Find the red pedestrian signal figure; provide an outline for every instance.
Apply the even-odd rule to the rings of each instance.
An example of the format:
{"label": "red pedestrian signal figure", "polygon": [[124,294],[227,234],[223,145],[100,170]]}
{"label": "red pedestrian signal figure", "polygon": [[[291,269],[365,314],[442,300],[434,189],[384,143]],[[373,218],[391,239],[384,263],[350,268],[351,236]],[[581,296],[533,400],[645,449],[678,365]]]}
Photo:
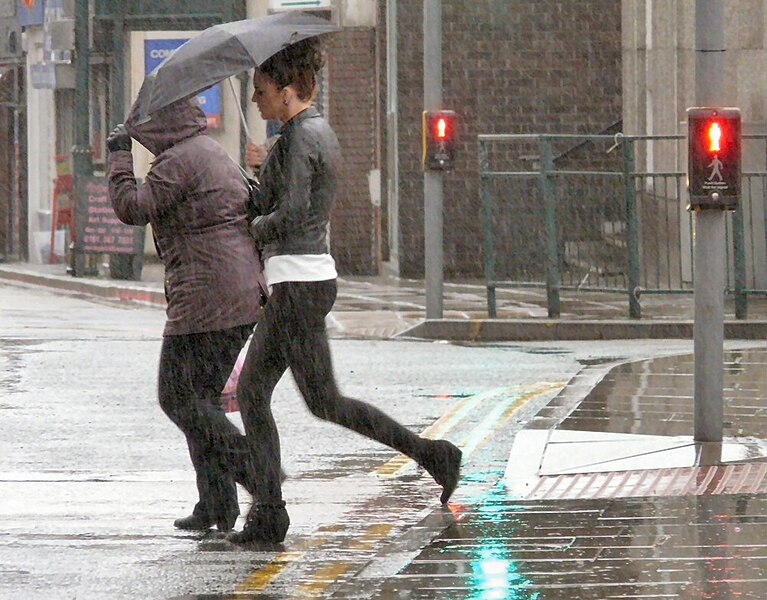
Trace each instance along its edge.
{"label": "red pedestrian signal figure", "polygon": [[741,120],[739,108],[689,108],[688,112],[688,188],[690,196],[689,209],[697,210],[704,209],[735,209],[739,200],[741,180]]}
{"label": "red pedestrian signal figure", "polygon": [[453,170],[455,156],[455,135],[456,115],[454,111],[446,110],[423,112],[423,170]]}
{"label": "red pedestrian signal figure", "polygon": [[713,122],[709,127],[708,133],[709,143],[709,152],[720,152],[720,144],[722,133],[721,128],[718,122]]}
{"label": "red pedestrian signal figure", "polygon": [[438,140],[443,141],[447,138],[447,119],[443,116],[437,117],[436,126],[436,136]]}

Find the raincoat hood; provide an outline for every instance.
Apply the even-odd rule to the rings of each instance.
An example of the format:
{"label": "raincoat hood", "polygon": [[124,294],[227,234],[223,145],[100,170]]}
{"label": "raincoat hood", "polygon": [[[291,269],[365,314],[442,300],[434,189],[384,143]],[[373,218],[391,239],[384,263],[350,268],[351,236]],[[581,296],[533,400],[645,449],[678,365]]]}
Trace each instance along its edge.
{"label": "raincoat hood", "polygon": [[205,132],[207,128],[207,120],[204,113],[197,103],[196,97],[179,101],[152,114],[150,119],[142,121],[136,104],[132,107],[125,124],[126,130],[132,137],[156,156],[183,140]]}

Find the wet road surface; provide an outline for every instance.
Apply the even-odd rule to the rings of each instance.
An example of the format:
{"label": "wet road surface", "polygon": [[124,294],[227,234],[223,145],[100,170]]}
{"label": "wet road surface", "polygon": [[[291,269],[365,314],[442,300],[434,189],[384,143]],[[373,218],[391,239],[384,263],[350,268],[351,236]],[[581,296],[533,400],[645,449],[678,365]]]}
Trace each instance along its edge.
{"label": "wet road surface", "polygon": [[[661,360],[657,382],[648,363],[639,368],[638,357],[689,351],[692,344],[677,342],[624,342],[468,345],[415,342],[338,341],[334,344],[340,381],[348,394],[371,399],[414,429],[456,441],[466,452],[463,480],[448,510],[438,506],[438,487],[410,463],[389,450],[310,419],[286,380],[275,394],[288,474],[285,490],[293,523],[286,542],[278,547],[235,548],[213,534],[199,535],[172,530],[172,519],[187,513],[194,497],[194,483],[181,437],[157,409],[154,390],[162,311],[114,306],[0,287],[4,333],[0,343],[3,436],[0,440],[0,597],[189,599],[252,598],[762,598],[767,587],[766,510],[764,494],[550,500],[521,500],[503,484],[511,445],[523,427],[553,427],[564,419],[588,419],[577,426],[609,431],[613,422],[631,431],[652,432],[651,421],[679,426],[682,410],[658,412],[640,402],[667,377],[683,378],[688,358]],[[745,371],[756,372],[741,350],[727,385],[735,412],[731,431],[757,431],[766,398]],[[615,403],[601,393],[609,388],[617,392]],[[615,371],[612,367],[630,358],[633,362]],[[687,395],[687,387],[675,384],[669,387]],[[744,409],[753,407],[753,423]]]}

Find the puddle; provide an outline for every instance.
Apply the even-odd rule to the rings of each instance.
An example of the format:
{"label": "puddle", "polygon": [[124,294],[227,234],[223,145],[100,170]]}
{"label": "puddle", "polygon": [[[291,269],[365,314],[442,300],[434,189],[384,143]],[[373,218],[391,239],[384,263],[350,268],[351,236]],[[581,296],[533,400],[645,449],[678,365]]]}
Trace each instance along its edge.
{"label": "puddle", "polygon": [[[689,435],[693,430],[694,366],[692,355],[659,358],[623,364],[612,370],[561,424],[559,428],[588,431],[661,435]],[[725,352],[723,400],[724,404],[724,436],[767,438],[767,349],[750,349]]]}

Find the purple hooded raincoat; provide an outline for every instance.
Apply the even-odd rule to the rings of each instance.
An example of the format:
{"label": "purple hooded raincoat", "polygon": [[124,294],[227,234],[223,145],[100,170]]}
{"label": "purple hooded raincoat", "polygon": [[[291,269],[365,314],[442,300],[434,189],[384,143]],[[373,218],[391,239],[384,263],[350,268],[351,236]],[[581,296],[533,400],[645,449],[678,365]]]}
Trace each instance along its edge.
{"label": "purple hooded raincoat", "polygon": [[247,189],[238,167],[219,144],[206,135],[206,116],[193,100],[179,102],[153,115],[150,121],[136,125],[133,113],[127,118],[126,127],[129,134],[155,155],[145,182],[138,186],[134,176],[132,154],[126,150],[110,153],[109,174],[109,195],[118,219],[129,225],[151,225],[157,247],[165,266],[165,291],[168,304],[164,335],[177,335],[220,330],[254,322],[258,319],[264,292],[260,258],[253,239],[248,232],[246,211]]}

